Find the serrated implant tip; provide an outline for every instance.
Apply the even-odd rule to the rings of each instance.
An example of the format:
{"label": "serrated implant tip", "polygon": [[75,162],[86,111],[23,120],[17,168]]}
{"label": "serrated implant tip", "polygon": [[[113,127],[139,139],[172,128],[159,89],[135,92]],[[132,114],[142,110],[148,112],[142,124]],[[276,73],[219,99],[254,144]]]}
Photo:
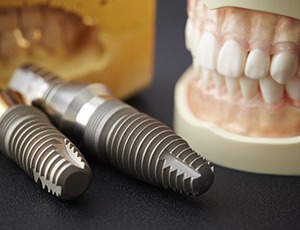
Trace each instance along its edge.
{"label": "serrated implant tip", "polygon": [[64,140],[64,148],[59,148],[58,150],[61,156],[63,156],[68,162],[66,169],[62,171],[57,180],[57,185],[60,185],[62,189],[60,197],[64,199],[75,199],[86,191],[90,183],[92,173],[90,168],[81,154],[77,148],[66,138]]}
{"label": "serrated implant tip", "polygon": [[[60,198],[70,200],[75,199],[81,195],[88,187],[91,179],[91,170],[83,156],[75,146],[60,132],[51,124],[46,115],[36,108],[21,104],[17,104],[12,106],[0,116],[0,130],[3,130],[0,134],[0,150],[13,160],[31,177],[45,189],[50,193]],[[14,95],[6,95],[8,99]]]}
{"label": "serrated implant tip", "polygon": [[[208,162],[196,152],[192,150],[186,141],[184,140],[173,131],[162,123],[147,115],[133,110],[123,110],[119,111],[115,119],[110,118],[113,122],[114,126],[106,137],[106,152],[107,156],[116,167],[141,180],[166,188],[170,188],[177,191],[196,196],[204,193],[209,189],[213,182],[214,178],[214,173]],[[98,127],[98,125],[89,127],[91,128]]]}
{"label": "serrated implant tip", "polygon": [[214,174],[212,169],[207,161],[187,146],[183,151],[179,148],[173,150],[169,152],[167,151],[163,154],[160,159],[164,161],[162,169],[162,182],[165,187],[169,187],[175,190],[186,193],[186,194],[196,196],[200,195],[204,193],[209,189],[213,182],[214,178]]}
{"label": "serrated implant tip", "polygon": [[90,181],[90,174],[88,171],[78,170],[78,168],[72,165],[72,166],[65,170],[60,177],[57,184],[61,184],[63,189],[62,189],[60,197],[64,199],[66,199],[70,200],[75,199],[84,193],[87,189],[89,185]]}

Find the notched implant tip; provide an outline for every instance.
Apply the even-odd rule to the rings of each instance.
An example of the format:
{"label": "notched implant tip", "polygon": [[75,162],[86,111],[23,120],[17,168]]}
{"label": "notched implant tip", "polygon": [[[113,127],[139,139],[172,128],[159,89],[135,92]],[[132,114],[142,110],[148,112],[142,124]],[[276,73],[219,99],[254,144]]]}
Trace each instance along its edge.
{"label": "notched implant tip", "polygon": [[89,167],[86,167],[85,170],[78,170],[78,168],[72,165],[71,167],[70,167],[66,170],[64,172],[60,177],[58,181],[58,184],[63,184],[61,193],[60,197],[64,199],[70,200],[75,199],[82,195],[87,189],[89,186],[91,178],[91,175]]}
{"label": "notched implant tip", "polygon": [[90,184],[91,178],[92,173],[90,168],[81,154],[77,148],[76,148],[66,137],[64,141],[65,145],[64,152],[60,152],[72,165],[67,168],[60,176],[57,183],[58,185],[62,184],[61,198],[65,199],[69,199],[69,200],[78,198],[81,195],[87,190]]}
{"label": "notched implant tip", "polygon": [[176,191],[183,192],[189,195],[198,196],[206,192],[211,186],[214,180],[214,173],[211,167],[210,163],[189,148],[182,152],[176,151],[166,153],[162,155],[161,159],[164,160],[163,173],[162,177],[164,188],[169,187]]}
{"label": "notched implant tip", "polygon": [[41,184],[42,188],[45,189],[50,193],[60,198],[68,200],[72,200],[77,198],[81,196],[88,188],[91,180],[91,170],[86,161],[82,155],[72,143],[67,138],[59,139],[48,140],[49,148],[53,154],[51,158],[48,162],[52,162],[47,165],[48,170],[42,170],[38,168],[35,168],[33,173],[34,179],[37,183]]}
{"label": "notched implant tip", "polygon": [[202,165],[198,171],[199,173],[199,177],[194,179],[192,182],[193,185],[191,190],[191,194],[195,197],[200,195],[206,192],[211,186],[214,180],[214,172],[212,171],[210,166],[206,163]]}
{"label": "notched implant tip", "polygon": [[91,178],[91,169],[87,166],[83,169],[78,168],[78,167],[73,165],[69,165],[66,169],[61,172],[56,183],[46,177],[41,175],[40,173],[34,173],[34,179],[37,183],[41,184],[42,188],[47,190],[50,193],[60,198],[67,200],[72,200],[77,198],[81,196],[88,188],[90,184]]}

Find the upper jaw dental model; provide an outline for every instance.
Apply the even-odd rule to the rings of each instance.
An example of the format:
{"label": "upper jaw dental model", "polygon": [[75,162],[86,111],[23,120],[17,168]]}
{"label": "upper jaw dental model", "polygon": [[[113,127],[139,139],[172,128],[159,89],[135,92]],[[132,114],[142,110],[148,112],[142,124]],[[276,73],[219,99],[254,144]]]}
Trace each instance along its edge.
{"label": "upper jaw dental model", "polygon": [[271,174],[294,175],[300,175],[300,72],[299,65],[300,31],[300,14],[294,13],[300,10],[300,2],[272,1],[242,1],[190,0],[187,7],[188,15],[185,34],[186,38],[186,46],[193,58],[192,67],[186,71],[176,85],[175,94],[175,107],[174,124],[176,131],[188,140],[192,147],[197,150],[201,149],[203,155],[213,162],[228,167],[244,171]]}

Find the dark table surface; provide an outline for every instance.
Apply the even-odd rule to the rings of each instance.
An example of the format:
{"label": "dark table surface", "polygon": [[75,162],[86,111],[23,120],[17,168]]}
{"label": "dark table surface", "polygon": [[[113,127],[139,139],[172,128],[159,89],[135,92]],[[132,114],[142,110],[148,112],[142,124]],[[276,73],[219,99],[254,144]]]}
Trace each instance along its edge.
{"label": "dark table surface", "polygon": [[[79,200],[71,202],[60,200],[42,190],[15,164],[1,154],[0,159],[0,229],[27,229],[31,228],[52,229],[193,229],[300,229],[300,177],[269,176],[245,173],[215,166],[215,182],[208,192],[199,198],[190,197],[139,182],[121,173],[112,167],[104,164],[91,157],[87,158],[93,170],[93,181],[88,191]],[[191,64],[191,58],[184,45],[184,27],[186,16],[186,2],[182,0],[164,0],[157,3],[157,33],[155,71],[154,81],[151,87],[130,100],[128,102],[141,110],[162,121],[172,128],[174,86],[180,75]]]}

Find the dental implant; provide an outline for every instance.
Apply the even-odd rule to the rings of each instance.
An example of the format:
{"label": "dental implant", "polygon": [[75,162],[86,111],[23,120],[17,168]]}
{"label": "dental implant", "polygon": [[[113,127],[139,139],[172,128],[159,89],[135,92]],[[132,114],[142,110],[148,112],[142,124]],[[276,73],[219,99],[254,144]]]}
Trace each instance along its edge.
{"label": "dental implant", "polygon": [[28,102],[39,107],[45,111],[56,126],[64,133],[75,142],[83,143],[90,153],[94,153],[103,160],[109,162],[120,170],[137,179],[158,186],[175,190],[196,196],[202,194],[208,190],[213,182],[214,176],[213,167],[201,156],[190,148],[188,143],[162,123],[139,111],[125,103],[113,97],[105,85],[97,83],[88,84],[63,81],[56,76],[34,65],[24,65],[15,71],[9,84],[10,88],[19,92],[25,96]]}
{"label": "dental implant", "polygon": [[60,132],[52,125],[46,115],[36,108],[25,105],[21,95],[11,90],[0,91],[0,146],[1,152],[17,163],[35,182],[39,184],[50,193],[60,198],[70,200],[77,198],[85,192],[89,185],[91,177],[91,170],[83,156],[73,144]]}

